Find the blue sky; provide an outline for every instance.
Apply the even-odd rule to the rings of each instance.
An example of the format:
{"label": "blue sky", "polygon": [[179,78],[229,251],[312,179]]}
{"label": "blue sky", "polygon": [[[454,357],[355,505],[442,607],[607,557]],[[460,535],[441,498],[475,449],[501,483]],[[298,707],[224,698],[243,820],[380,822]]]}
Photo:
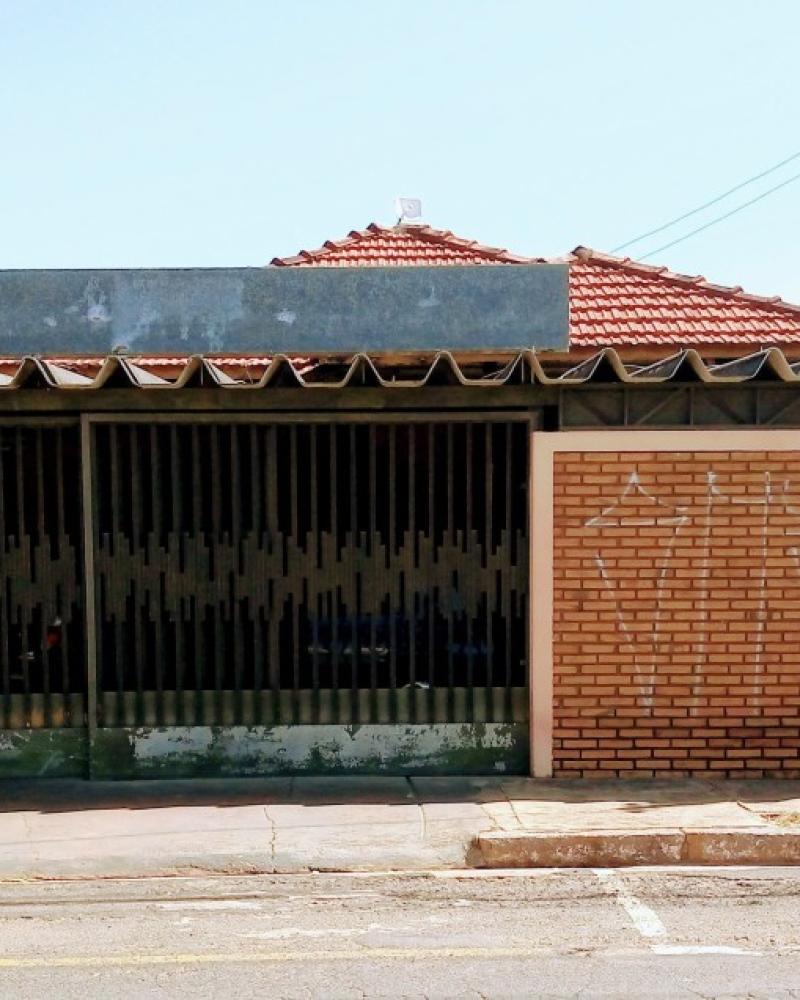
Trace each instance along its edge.
{"label": "blue sky", "polygon": [[[605,249],[652,228],[799,150],[800,75],[796,71],[800,5],[786,2],[547,2],[411,0],[257,2],[244,0],[0,0],[0,267],[179,266],[258,265],[374,221],[392,222],[395,195],[420,196],[430,224],[522,253],[554,255],[581,243]],[[796,235],[800,203],[800,181],[733,218],[661,254],[655,263],[800,301],[800,252]],[[800,170],[799,160],[711,210],[633,249],[643,254]]]}

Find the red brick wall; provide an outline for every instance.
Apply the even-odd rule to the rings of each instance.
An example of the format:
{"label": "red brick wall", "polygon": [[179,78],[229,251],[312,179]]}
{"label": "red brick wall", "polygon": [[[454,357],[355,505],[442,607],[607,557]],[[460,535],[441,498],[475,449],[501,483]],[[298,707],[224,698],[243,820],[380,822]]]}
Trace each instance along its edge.
{"label": "red brick wall", "polygon": [[554,774],[659,777],[711,774],[743,777],[800,775],[800,450],[796,452],[639,453],[561,453],[554,460]]}

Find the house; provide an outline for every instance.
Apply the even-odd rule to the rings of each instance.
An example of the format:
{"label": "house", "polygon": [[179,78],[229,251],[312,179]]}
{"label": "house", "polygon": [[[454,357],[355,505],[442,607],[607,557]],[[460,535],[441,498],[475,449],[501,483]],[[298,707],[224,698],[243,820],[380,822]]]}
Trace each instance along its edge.
{"label": "house", "polygon": [[[670,776],[694,774],[797,776],[800,741],[800,307],[578,247],[559,262],[527,259],[424,226],[371,227],[248,272],[0,272],[0,340],[13,348],[0,364],[0,774],[123,776],[348,772]],[[355,349],[345,322],[324,349],[315,341],[345,286],[355,307],[348,322],[366,324],[366,349]],[[413,302],[442,304],[420,328],[395,306],[396,327],[378,309],[385,295],[417,295]],[[310,329],[294,307],[264,308],[268,287],[304,296],[313,309]],[[491,282],[502,282],[503,308],[489,309]],[[536,342],[508,340],[521,321]]]}

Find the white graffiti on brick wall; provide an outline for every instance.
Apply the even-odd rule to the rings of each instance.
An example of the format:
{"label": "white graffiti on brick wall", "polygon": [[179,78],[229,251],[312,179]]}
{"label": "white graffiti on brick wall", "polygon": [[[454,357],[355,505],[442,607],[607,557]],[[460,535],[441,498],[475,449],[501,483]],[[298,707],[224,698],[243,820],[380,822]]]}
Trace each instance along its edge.
{"label": "white graffiti on brick wall", "polygon": [[717,473],[710,469],[706,474],[706,483],[707,489],[704,507],[699,574],[699,591],[697,603],[699,617],[697,645],[691,680],[692,695],[696,698],[700,693],[702,668],[706,658],[709,635],[709,604],[710,598],[713,509],[716,501],[724,497],[717,484]]}
{"label": "white graffiti on brick wall", "polygon": [[[666,527],[671,529],[671,534],[657,572],[656,591],[656,607],[651,636],[651,649],[644,669],[636,654],[636,648],[631,636],[631,627],[625,618],[613,585],[600,552],[596,553],[595,562],[601,569],[601,578],[614,603],[617,620],[634,653],[634,670],[643,688],[645,706],[652,708],[656,677],[656,666],[661,634],[663,593],[668,576],[671,558],[679,533],[688,520],[685,507],[674,507],[643,488],[638,471],[634,470],[630,475],[623,491],[617,501],[586,522],[586,527],[611,528],[628,528]],[[625,508],[632,503],[636,505],[636,515],[628,515]],[[647,513],[641,513],[643,505]]]}
{"label": "white graffiti on brick wall", "polygon": [[787,542],[786,556],[793,559],[800,578],[800,544],[791,545],[792,538],[800,538],[800,501],[794,500],[791,483],[784,480],[776,490],[774,473],[763,472],[763,488],[758,495],[735,495],[720,488],[718,473],[707,470],[705,498],[691,515],[689,505],[674,506],[643,485],[639,471],[634,469],[617,499],[585,522],[585,527],[601,529],[601,536],[610,534],[602,529],[629,528],[666,528],[669,534],[648,539],[655,545],[660,540],[661,554],[656,563],[655,588],[649,642],[637,642],[642,626],[630,620],[618,596],[619,586],[609,567],[609,559],[599,547],[594,554],[594,562],[608,598],[612,601],[618,627],[634,658],[634,672],[639,684],[642,703],[652,711],[656,687],[658,657],[668,651],[668,642],[664,649],[665,600],[679,537],[686,527],[698,527],[694,580],[687,579],[687,593],[693,596],[693,608],[696,616],[691,678],[691,690],[695,704],[689,711],[693,714],[702,689],[702,676],[706,661],[713,617],[710,612],[712,597],[713,532],[716,519],[726,506],[744,505],[761,509],[757,530],[759,556],[753,569],[757,581],[754,614],[754,627],[746,641],[751,644],[753,670],[762,692],[769,604],[769,544],[775,508],[782,507],[783,515],[775,529]]}

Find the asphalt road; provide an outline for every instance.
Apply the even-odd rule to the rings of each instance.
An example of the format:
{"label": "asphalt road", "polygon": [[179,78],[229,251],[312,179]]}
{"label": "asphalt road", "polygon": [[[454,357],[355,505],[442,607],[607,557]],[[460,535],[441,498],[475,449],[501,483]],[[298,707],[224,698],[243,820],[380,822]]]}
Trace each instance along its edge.
{"label": "asphalt road", "polygon": [[489,873],[448,872],[414,875],[312,875],[0,884],[0,996],[3,1000],[124,998],[423,997],[719,997],[800,998],[800,869],[682,868]]}

